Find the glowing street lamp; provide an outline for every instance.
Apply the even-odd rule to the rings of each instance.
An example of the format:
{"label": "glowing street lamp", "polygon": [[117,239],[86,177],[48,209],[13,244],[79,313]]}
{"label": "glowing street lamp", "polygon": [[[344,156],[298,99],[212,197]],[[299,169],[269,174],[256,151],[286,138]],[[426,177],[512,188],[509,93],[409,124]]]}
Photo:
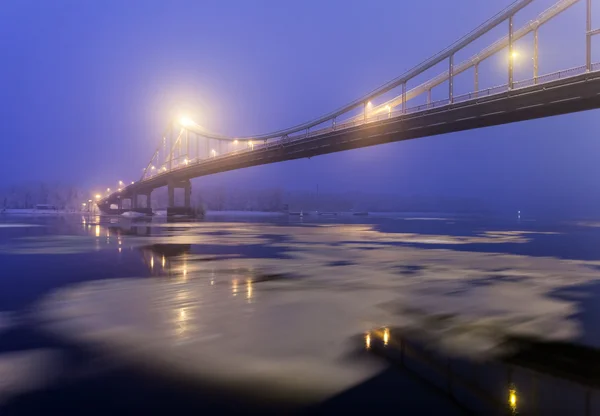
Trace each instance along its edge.
{"label": "glowing street lamp", "polygon": [[100,194],[96,194],[95,197],[96,200],[100,200],[101,199],[101,195]]}
{"label": "glowing street lamp", "polygon": [[110,192],[110,188],[107,188],[107,192]]}
{"label": "glowing street lamp", "polygon": [[216,157],[216,151],[217,150],[213,149],[211,151],[212,156],[215,157]]}
{"label": "glowing street lamp", "polygon": [[250,140],[248,143],[249,146],[253,151],[254,147],[254,143]]}
{"label": "glowing street lamp", "polygon": [[195,123],[193,120],[186,116],[181,116],[179,119],[179,124],[184,127],[190,127],[196,124]]}
{"label": "glowing street lamp", "polygon": [[122,186],[123,185],[123,181],[121,180],[119,180],[119,185]]}

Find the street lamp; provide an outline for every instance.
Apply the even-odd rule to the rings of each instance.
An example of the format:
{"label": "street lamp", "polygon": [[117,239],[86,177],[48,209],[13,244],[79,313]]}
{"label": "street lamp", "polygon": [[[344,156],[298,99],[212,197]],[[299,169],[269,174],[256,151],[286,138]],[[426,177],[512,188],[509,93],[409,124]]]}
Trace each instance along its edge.
{"label": "street lamp", "polygon": [[194,121],[189,118],[190,117],[185,116],[181,116],[178,123],[184,127],[189,127],[195,125]]}
{"label": "street lamp", "polygon": [[215,157],[216,157],[216,153],[215,149],[212,149],[211,152],[212,156]]}
{"label": "street lamp", "polygon": [[96,200],[100,200],[101,199],[101,195],[100,194],[96,194],[95,197]]}

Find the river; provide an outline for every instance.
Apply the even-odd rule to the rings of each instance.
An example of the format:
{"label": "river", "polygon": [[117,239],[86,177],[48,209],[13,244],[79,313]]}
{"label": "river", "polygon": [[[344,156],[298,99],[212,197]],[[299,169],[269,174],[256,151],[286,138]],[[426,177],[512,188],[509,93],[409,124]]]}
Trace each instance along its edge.
{"label": "river", "polygon": [[596,370],[600,339],[600,223],[589,221],[540,221],[533,219],[473,218],[449,215],[394,214],[363,217],[219,217],[203,221],[173,222],[74,215],[40,217],[3,215],[0,223],[0,414],[198,413],[289,412],[332,414],[347,410],[400,408],[411,414],[524,413],[600,414]]}

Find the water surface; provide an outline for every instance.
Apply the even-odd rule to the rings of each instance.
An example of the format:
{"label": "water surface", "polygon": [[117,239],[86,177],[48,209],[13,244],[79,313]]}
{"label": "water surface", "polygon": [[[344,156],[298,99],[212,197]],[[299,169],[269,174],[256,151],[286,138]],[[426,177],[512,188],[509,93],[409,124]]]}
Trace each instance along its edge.
{"label": "water surface", "polygon": [[[329,413],[348,406],[396,404],[426,413],[521,411],[564,408],[573,414],[595,412],[595,378],[574,365],[559,368],[556,357],[593,359],[600,340],[597,326],[600,228],[593,222],[554,222],[478,219],[450,216],[396,215],[354,218],[237,218],[195,222],[133,221],[111,218],[70,216],[41,218],[9,217],[0,218],[0,332],[0,370],[16,379],[7,387],[0,383],[0,405],[13,414],[35,411],[32,401],[62,413],[90,411],[89,403],[66,400],[72,394],[98,400],[97,412],[169,408],[182,412],[210,408],[237,411],[267,404],[272,410],[299,409]],[[538,392],[545,388],[572,392],[540,401]],[[541,358],[532,366],[531,351]],[[124,397],[120,392],[123,387],[132,391]]]}

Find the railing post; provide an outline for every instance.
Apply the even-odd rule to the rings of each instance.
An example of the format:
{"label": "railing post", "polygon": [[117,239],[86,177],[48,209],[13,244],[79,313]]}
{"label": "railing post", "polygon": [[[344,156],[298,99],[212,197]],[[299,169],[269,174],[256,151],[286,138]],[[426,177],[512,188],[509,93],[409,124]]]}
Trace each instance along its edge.
{"label": "railing post", "polygon": [[402,85],[402,114],[405,114],[406,112],[406,82],[403,82]]}
{"label": "railing post", "polygon": [[538,27],[536,27],[534,31],[534,54],[533,59],[534,63],[533,68],[534,84],[537,84],[538,80],[537,81],[538,75],[538,61],[539,57],[538,52],[538,43],[539,45],[538,36]]}
{"label": "railing post", "polygon": [[449,103],[453,103],[453,72],[454,56],[452,53],[449,58]]}
{"label": "railing post", "polygon": [[591,12],[592,4],[592,0],[587,0],[586,15],[586,71],[591,71],[591,41],[592,21]]}
{"label": "railing post", "polygon": [[479,96],[478,95],[479,85],[479,62],[476,62],[474,66],[474,85],[475,97]]}
{"label": "railing post", "polygon": [[431,89],[428,89],[427,94],[427,102],[428,108],[432,101],[431,90]]}
{"label": "railing post", "polygon": [[169,140],[168,141],[168,148],[169,152],[167,156],[168,158],[168,167],[169,171],[172,170],[173,150],[173,142],[172,144],[173,136],[173,127],[171,126],[168,136]]}
{"label": "railing post", "polygon": [[186,143],[186,156],[188,159],[192,159],[190,157],[190,151],[189,136],[189,132],[186,128],[186,133],[185,137]]}
{"label": "railing post", "polygon": [[513,87],[514,82],[513,77],[513,64],[514,60],[513,55],[513,14],[508,19],[509,24],[508,43],[508,52],[509,56],[508,69],[508,88],[510,91]]}
{"label": "railing post", "polygon": [[178,142],[178,153],[177,158],[180,159],[182,154],[182,141],[183,141],[181,136],[180,135]]}
{"label": "railing post", "polygon": [[367,116],[367,102],[364,102],[363,105],[363,121],[366,122]]}
{"label": "railing post", "polygon": [[209,138],[205,138],[206,142],[206,159],[209,159],[210,157],[210,140]]}
{"label": "railing post", "polygon": [[332,120],[332,130],[335,130],[336,126],[336,118],[335,116]]}

